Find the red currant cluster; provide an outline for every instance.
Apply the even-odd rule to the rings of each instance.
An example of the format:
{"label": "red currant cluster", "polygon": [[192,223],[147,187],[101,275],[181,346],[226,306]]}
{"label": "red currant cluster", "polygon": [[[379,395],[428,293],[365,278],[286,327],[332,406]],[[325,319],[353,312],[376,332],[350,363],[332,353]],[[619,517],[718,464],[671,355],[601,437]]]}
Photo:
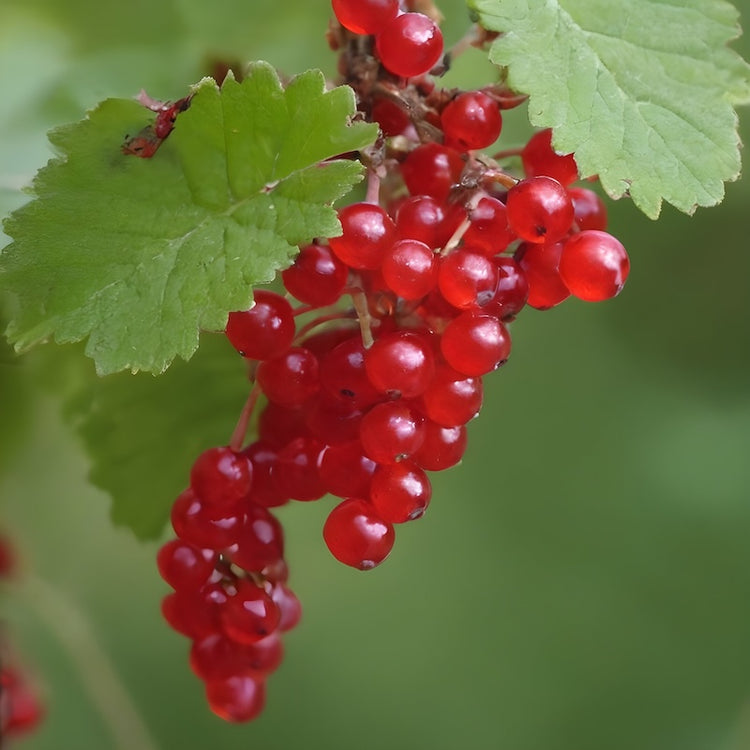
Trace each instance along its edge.
{"label": "red currant cluster", "polygon": [[287,569],[283,559],[283,536],[281,526],[264,505],[257,503],[253,487],[254,464],[249,455],[223,447],[206,450],[198,457],[191,470],[189,488],[178,497],[172,509],[172,525],[178,537],[162,546],[156,558],[161,577],[175,590],[163,600],[162,613],[172,627],[193,641],[190,657],[191,668],[205,683],[207,699],[213,711],[223,718],[232,721],[248,721],[260,713],[265,703],[265,678],[281,664],[283,650],[279,634],[296,626],[301,616],[300,602],[286,586]]}
{"label": "red currant cluster", "polygon": [[[262,708],[264,679],[282,657],[278,634],[297,623],[300,605],[287,588],[281,527],[269,510],[292,500],[310,502],[331,494],[341,499],[325,520],[322,537],[335,559],[363,571],[377,566],[391,553],[396,525],[422,517],[432,497],[428,472],[445,470],[461,461],[466,445],[466,425],[481,410],[484,377],[508,360],[511,347],[508,325],[526,305],[545,310],[572,294],[586,300],[608,299],[620,292],[629,268],[623,245],[605,231],[606,209],[594,191],[570,185],[579,178],[574,157],[553,152],[549,131],[538,132],[519,152],[526,178],[518,179],[501,168],[498,159],[477,152],[493,145],[502,132],[502,111],[522,100],[499,85],[476,91],[441,91],[427,74],[442,55],[442,39],[433,19],[413,11],[402,12],[397,0],[332,0],[339,23],[330,38],[341,54],[340,71],[356,91],[363,116],[379,123],[384,137],[366,158],[369,176],[366,200],[340,208],[341,235],[302,247],[293,265],[281,274],[287,296],[256,289],[253,308],[229,314],[226,337],[247,361],[253,387],[230,445],[202,453],[191,470],[191,486],[175,503],[171,521],[178,537],[159,552],[159,571],[176,591],[164,600],[164,616],[174,628],[193,639],[191,667],[205,681],[211,709],[224,718],[242,720],[254,717]],[[257,440],[245,447],[245,435],[253,410],[257,411]]]}
{"label": "red currant cluster", "polygon": [[[25,734],[35,729],[43,718],[44,710],[36,689],[23,669],[17,663],[17,659],[10,657],[6,654],[6,644],[0,642],[0,745],[3,739]],[[15,567],[15,556],[12,548],[6,537],[0,536],[0,580],[12,577]]]}

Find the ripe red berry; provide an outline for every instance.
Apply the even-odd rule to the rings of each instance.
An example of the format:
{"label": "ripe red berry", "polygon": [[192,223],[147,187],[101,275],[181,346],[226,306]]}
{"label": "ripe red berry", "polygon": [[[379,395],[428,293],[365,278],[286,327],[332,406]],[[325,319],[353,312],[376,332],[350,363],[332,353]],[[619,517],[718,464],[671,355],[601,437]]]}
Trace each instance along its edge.
{"label": "ripe red berry", "polygon": [[466,449],[467,439],[467,432],[465,426],[461,425],[449,427],[440,425],[427,419],[424,425],[424,439],[422,444],[412,457],[413,462],[424,469],[430,471],[441,471],[449,468],[460,462]]}
{"label": "ripe red berry", "polygon": [[182,493],[174,502],[171,513],[171,522],[176,535],[182,540],[200,549],[221,550],[233,544],[239,535],[243,522],[243,513],[236,511],[209,507],[199,499],[191,488]]}
{"label": "ripe red berry", "polygon": [[[466,214],[461,206],[444,205],[437,199],[429,195],[414,195],[407,198],[399,205],[396,215],[396,224],[398,236],[402,239],[417,240],[423,242],[430,248],[437,248],[445,245]],[[458,175],[464,163],[460,162]]]}
{"label": "ripe red berry", "polygon": [[463,237],[464,244],[488,256],[493,256],[505,250],[511,242],[515,241],[515,236],[508,225],[506,205],[497,199],[489,196],[482,198],[470,214],[470,225]]}
{"label": "ripe red berry", "polygon": [[441,114],[441,123],[447,144],[464,151],[485,148],[494,143],[500,135],[502,124],[502,118],[498,104],[487,95],[480,91],[462,92],[446,106]]}
{"label": "ripe red berry", "polygon": [[402,523],[419,518],[423,515],[429,504],[432,492],[430,482],[423,470],[412,461],[403,461],[397,464],[379,465],[373,475],[370,490],[370,500],[380,518],[391,523]]}
{"label": "ripe red berry", "polygon": [[248,498],[252,486],[253,468],[246,455],[234,451],[226,446],[210,448],[204,452],[195,460],[190,473],[190,484],[196,494],[207,507],[229,510],[236,509],[242,501]]}
{"label": "ripe red berry", "polygon": [[422,195],[431,196],[439,201],[444,201],[448,198],[451,188],[459,182],[464,166],[464,161],[458,151],[434,142],[430,142],[419,146],[409,153],[401,165],[401,173],[408,189],[413,196]]}
{"label": "ripe red berry", "polygon": [[215,714],[226,721],[237,722],[245,722],[256,718],[262,711],[265,705],[266,691],[264,681],[258,677],[249,675],[233,675],[226,678],[207,682],[205,688],[207,701],[210,708]]}
{"label": "ripe red berry", "polygon": [[280,523],[267,509],[250,503],[242,525],[236,537],[236,542],[226,553],[234,564],[249,572],[262,572],[278,563],[283,558],[284,546],[283,531]]}
{"label": "ripe red berry", "polygon": [[406,404],[399,400],[376,405],[363,417],[360,429],[360,437],[365,455],[378,463],[394,463],[407,458],[419,448],[423,439],[421,428],[423,419]]}
{"label": "ripe red berry", "polygon": [[369,458],[364,455],[361,443],[358,439],[341,445],[327,446],[321,458],[319,471],[321,479],[330,493],[340,497],[366,496],[376,464]]}
{"label": "ripe red berry", "polygon": [[447,363],[457,371],[468,376],[481,376],[495,369],[508,358],[511,346],[510,336],[504,325],[493,316],[467,311],[450,322],[446,327],[441,340],[441,351]]}
{"label": "ripe red berry", "polygon": [[529,291],[527,303],[536,309],[545,310],[555,306],[569,297],[570,292],[560,276],[559,267],[563,243],[557,242],[546,244],[525,243],[521,245],[516,252],[516,257],[523,271],[528,282]]}
{"label": "ripe red berry", "polygon": [[395,533],[392,525],[379,517],[371,503],[361,499],[347,499],[333,509],[326,520],[323,531],[324,540],[333,556],[342,563],[361,570],[368,570],[374,568],[386,559],[392,548],[395,540]]}
{"label": "ripe red berry", "polygon": [[319,477],[318,469],[321,455],[325,446],[320,442],[314,439],[300,436],[279,451],[276,462],[272,470],[272,477],[277,488],[281,494],[299,501],[312,501],[320,498],[325,494],[326,489]]}
{"label": "ripe red berry", "polygon": [[448,427],[465,424],[476,416],[480,410],[483,398],[483,386],[480,377],[467,377],[446,365],[442,365],[436,372],[435,376],[421,399],[421,407],[425,415],[431,420],[441,425]]}
{"label": "ripe red berry", "polygon": [[418,396],[426,390],[434,374],[435,364],[432,343],[427,337],[407,331],[396,331],[384,335],[377,339],[365,355],[365,366],[368,379],[377,390],[383,393],[411,398]]}
{"label": "ripe red berry", "polygon": [[473,252],[469,249],[457,249],[441,259],[438,275],[439,289],[446,301],[460,309],[467,309],[485,306],[493,297],[497,288],[498,270],[492,260],[481,254]]}
{"label": "ripe red berry", "polygon": [[571,229],[574,218],[574,210],[572,202],[565,188],[558,181],[546,176],[536,176],[521,181],[508,191],[506,206],[509,226],[523,240],[536,243],[551,243],[562,239]]}
{"label": "ripe red berry", "polygon": [[553,178],[562,184],[566,186],[578,179],[578,170],[573,154],[560,155],[555,152],[551,145],[552,130],[546,129],[534,134],[529,140],[523,150],[521,155],[525,173],[527,177],[544,175]]}
{"label": "ripe red berry", "polygon": [[226,334],[232,344],[246,358],[261,360],[281,355],[291,344],[295,333],[295,324],[293,311],[289,303],[280,295],[263,290],[256,290],[254,294],[254,305],[250,310],[230,313],[226,329]]}
{"label": "ripe red berry", "polygon": [[302,347],[292,347],[278,357],[261,362],[256,373],[256,380],[269,400],[288,408],[300,406],[317,393],[320,387],[318,360],[312,352]]}
{"label": "ripe red berry", "polygon": [[612,298],[620,292],[628,276],[630,266],[629,259],[624,247],[616,238],[606,232],[595,230],[585,230],[569,238],[563,246],[560,258],[559,269],[562,280],[573,295],[585,301],[600,301]]}
{"label": "ripe red berry", "polygon": [[337,345],[322,358],[320,366],[320,377],[322,389],[331,395],[355,408],[365,408],[381,400],[382,396],[372,384],[367,376],[365,365],[365,350],[359,331],[345,341]]}
{"label": "ripe red berry", "polygon": [[235,586],[235,591],[229,596],[220,613],[220,617],[223,630],[226,635],[237,643],[248,644],[254,643],[273,633],[280,623],[281,614],[279,609],[268,593],[262,588],[249,579],[240,579]]}
{"label": "ripe red berry", "polygon": [[376,52],[384,67],[393,74],[404,77],[419,76],[429,71],[439,60],[443,51],[443,38],[439,28],[427,15],[414,12],[406,12],[390,21],[376,36]]}
{"label": "ripe red berry", "polygon": [[179,539],[172,539],[164,544],[157,553],[157,564],[161,577],[173,588],[177,590],[197,590],[206,583],[209,577],[213,572],[217,557],[216,553],[210,550],[201,550]]}
{"label": "ripe red berry", "polygon": [[392,291],[402,298],[408,300],[417,300],[429,293],[435,286],[437,279],[437,265],[436,256],[429,246],[420,241],[412,239],[404,239],[395,243],[385,255],[381,271],[384,279]]}
{"label": "ripe red berry", "polygon": [[382,208],[370,203],[355,203],[340,209],[338,216],[342,226],[342,235],[328,239],[331,249],[344,264],[356,269],[375,269],[379,267],[385,254],[396,238],[395,226],[392,220]]}
{"label": "ripe red berry", "polygon": [[483,311],[494,315],[502,320],[510,320],[521,311],[527,302],[529,294],[529,285],[526,275],[516,259],[506,256],[499,256],[494,259],[498,272],[498,282],[495,293],[491,301],[485,306]]}
{"label": "ripe red berry", "polygon": [[332,7],[337,19],[342,26],[357,34],[366,35],[372,35],[377,33],[390,21],[395,18],[399,10],[398,0],[332,0]]}
{"label": "ripe red berry", "polygon": [[568,192],[574,206],[575,222],[579,230],[597,230],[604,231],[607,226],[607,209],[602,199],[593,191],[586,188],[569,188]]}
{"label": "ripe red berry", "polygon": [[334,304],[340,297],[348,279],[348,268],[331,251],[329,247],[312,243],[302,248],[293,265],[281,273],[286,290],[301,302],[317,307]]}

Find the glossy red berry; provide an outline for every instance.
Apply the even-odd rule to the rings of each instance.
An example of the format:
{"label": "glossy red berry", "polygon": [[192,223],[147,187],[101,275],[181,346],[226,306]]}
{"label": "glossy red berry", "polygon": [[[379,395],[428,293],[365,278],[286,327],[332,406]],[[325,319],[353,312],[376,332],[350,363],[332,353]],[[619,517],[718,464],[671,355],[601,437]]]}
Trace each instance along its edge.
{"label": "glossy red berry", "polygon": [[376,37],[376,52],[384,67],[393,74],[404,77],[419,76],[427,72],[438,62],[443,52],[443,38],[439,28],[427,15],[414,12],[407,12],[398,16],[382,28]]}
{"label": "glossy red berry", "polygon": [[497,199],[488,196],[482,198],[470,214],[470,224],[463,237],[464,244],[471,247],[474,252],[478,251],[488,256],[493,256],[505,250],[515,237],[508,224],[506,205]]}
{"label": "glossy red berry", "polygon": [[425,415],[431,420],[441,425],[448,427],[464,424],[476,417],[482,407],[483,393],[483,386],[480,377],[467,377],[447,365],[443,365],[437,371],[430,385],[421,398],[421,407]]}
{"label": "glossy red berry", "polygon": [[510,335],[504,325],[493,316],[467,311],[450,322],[446,327],[441,340],[441,351],[447,363],[457,371],[467,376],[478,376],[486,374],[495,369],[507,359],[510,353],[511,343]]}
{"label": "glossy red berry", "polygon": [[495,142],[501,133],[502,119],[498,104],[491,97],[480,91],[472,91],[459,94],[441,112],[441,123],[447,144],[463,151],[486,148]]}
{"label": "glossy red berry", "polygon": [[465,426],[461,425],[449,427],[443,426],[428,420],[424,423],[424,439],[422,444],[412,457],[412,461],[417,465],[428,471],[441,471],[449,468],[460,462],[466,449],[467,439],[467,432]]}
{"label": "glossy red berry", "polygon": [[569,238],[563,246],[560,258],[559,268],[561,279],[573,295],[585,301],[603,301],[619,294],[628,276],[630,267],[629,259],[624,247],[616,238],[606,232],[595,230],[585,230]]}
{"label": "glossy red berry", "polygon": [[190,484],[195,493],[206,506],[211,508],[236,509],[242,501],[248,498],[252,485],[253,467],[246,455],[234,451],[226,446],[210,448],[204,452],[195,460],[190,473]]}
{"label": "glossy red berry", "polygon": [[447,302],[460,309],[468,309],[485,306],[493,297],[497,288],[498,270],[492,260],[481,254],[473,252],[469,249],[457,249],[441,259],[438,275],[438,285],[441,293]]}
{"label": "glossy red berry", "polygon": [[392,220],[382,208],[370,203],[355,203],[340,209],[338,216],[342,226],[342,235],[328,239],[330,247],[338,258],[349,267],[356,269],[375,269],[379,267],[385,254],[396,239],[395,225]]}
{"label": "glossy red berry", "polygon": [[291,408],[300,406],[317,393],[320,387],[318,360],[314,354],[304,347],[292,347],[278,357],[261,362],[256,373],[256,379],[264,393],[270,400],[284,407]]}
{"label": "glossy red berry", "polygon": [[265,705],[266,693],[265,683],[261,678],[250,675],[234,675],[224,678],[207,682],[205,688],[207,701],[210,708],[215,714],[226,721],[235,722],[245,722],[256,718],[262,711]]}
{"label": "glossy red berry", "polygon": [[223,630],[226,635],[234,641],[243,644],[252,644],[273,633],[279,625],[281,617],[280,610],[269,594],[262,588],[249,579],[240,579],[235,586],[235,591],[229,596],[221,611],[220,617]]}
{"label": "glossy red berry", "polygon": [[535,243],[551,243],[562,239],[571,229],[574,219],[574,208],[567,191],[558,181],[546,176],[537,176],[523,180],[508,191],[506,206],[509,226],[521,239]]}
{"label": "glossy red berry", "polygon": [[419,240],[409,239],[404,239],[395,243],[385,255],[381,271],[385,281],[393,292],[400,297],[407,300],[417,300],[429,293],[435,287],[437,280],[437,261],[434,253],[429,246]]}
{"label": "glossy red berry", "polygon": [[302,248],[293,265],[281,273],[286,290],[301,302],[316,307],[331,305],[339,299],[346,284],[348,276],[348,268],[326,245],[311,244]]}
{"label": "glossy red berry", "polygon": [[401,172],[408,189],[413,196],[422,195],[431,196],[439,201],[445,201],[448,197],[452,187],[458,183],[464,167],[464,161],[459,152],[453,149],[434,142],[430,142],[419,146],[409,153],[401,165]]}
{"label": "glossy red berry", "polygon": [[197,590],[207,582],[209,577],[213,572],[217,557],[216,553],[210,550],[201,550],[179,539],[174,539],[165,543],[157,553],[157,564],[161,577],[173,588],[177,590]]}
{"label": "glossy red berry", "polygon": [[332,7],[337,19],[342,26],[357,34],[366,35],[376,34],[398,14],[399,8],[398,0],[332,0]]}
{"label": "glossy red berry", "polygon": [[382,393],[407,398],[416,397],[425,391],[434,375],[435,365],[432,342],[426,336],[406,331],[396,331],[384,335],[377,339],[365,354],[365,365],[367,376],[374,387]]}
{"label": "glossy red berry", "polygon": [[552,132],[549,128],[534,134],[529,140],[523,150],[521,155],[525,173],[529,177],[544,175],[554,179],[566,186],[578,179],[578,171],[574,156],[570,154],[560,155],[555,152],[551,144]]}
{"label": "glossy red berry", "polygon": [[254,305],[250,310],[230,313],[226,329],[226,334],[233,346],[244,356],[250,359],[261,360],[281,355],[291,344],[295,333],[295,322],[292,308],[284,298],[277,294],[263,290],[256,290],[254,294]]}
{"label": "glossy red berry", "polygon": [[607,208],[600,196],[593,191],[586,188],[569,188],[568,192],[574,206],[575,223],[579,230],[597,230],[604,231],[607,226]]}
{"label": "glossy red berry", "polygon": [[407,460],[399,463],[378,466],[373,475],[370,490],[370,500],[380,518],[391,523],[402,523],[420,518],[428,507],[432,493],[430,482],[423,470],[415,463]]}
{"label": "glossy red berry", "polygon": [[380,518],[372,505],[367,501],[360,499],[347,499],[333,509],[326,520],[323,531],[324,540],[330,551],[336,559],[345,564],[360,570],[368,570],[374,568],[386,559],[392,549],[395,539],[395,533],[392,525]]}
{"label": "glossy red berry", "polygon": [[569,297],[570,292],[560,276],[559,268],[563,243],[556,242],[547,244],[526,243],[520,246],[516,252],[516,257],[523,271],[528,283],[529,292],[527,303],[537,309],[544,310],[555,306]]}
{"label": "glossy red berry", "polygon": [[363,417],[360,429],[360,437],[364,454],[377,463],[394,463],[407,458],[419,448],[423,439],[421,428],[423,419],[403,401],[399,400],[376,405]]}

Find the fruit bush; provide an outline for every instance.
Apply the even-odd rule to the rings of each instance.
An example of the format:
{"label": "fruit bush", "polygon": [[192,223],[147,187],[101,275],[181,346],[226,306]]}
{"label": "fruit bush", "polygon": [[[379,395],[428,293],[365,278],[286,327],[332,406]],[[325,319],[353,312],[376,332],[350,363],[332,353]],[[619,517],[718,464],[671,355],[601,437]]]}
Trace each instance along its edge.
{"label": "fruit bush", "polygon": [[[37,747],[140,747],[380,747],[581,748],[737,748],[746,746],[748,527],[748,333],[746,180],[731,186],[740,169],[735,106],[750,102],[750,69],[727,45],[737,34],[737,12],[720,0],[694,0],[689,4],[471,0],[472,27],[463,2],[441,2],[444,24],[430,2],[359,2],[309,3],[130,5],[120,8],[41,0],[0,8],[2,69],[25,71],[1,80],[0,205],[9,242],[0,255],[0,281],[9,343],[0,360],[3,529],[2,720],[8,741]],[[30,197],[20,191],[46,159],[44,130],[75,119],[49,134],[57,157],[38,173]],[[323,90],[325,78],[353,87]]]}

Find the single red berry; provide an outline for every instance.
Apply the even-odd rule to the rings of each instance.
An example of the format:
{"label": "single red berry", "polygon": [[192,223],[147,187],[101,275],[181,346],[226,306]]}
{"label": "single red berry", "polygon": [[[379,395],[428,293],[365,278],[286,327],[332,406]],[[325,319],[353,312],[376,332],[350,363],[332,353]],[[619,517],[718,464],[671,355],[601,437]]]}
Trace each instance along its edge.
{"label": "single red berry", "polygon": [[382,270],[383,277],[390,289],[400,297],[407,300],[417,300],[429,293],[435,287],[437,280],[437,261],[434,253],[429,246],[419,240],[409,239],[402,239],[394,244],[386,254],[383,261]]}
{"label": "single red berry", "polygon": [[256,373],[256,380],[269,400],[288,408],[292,408],[300,406],[317,393],[320,387],[318,360],[314,354],[304,347],[292,347],[278,357],[261,362]]}
{"label": "single red berry", "polygon": [[517,260],[508,256],[499,256],[493,259],[498,270],[498,283],[493,298],[484,308],[484,312],[494,315],[502,320],[510,320],[521,311],[526,304],[529,294],[529,285],[526,275]]}
{"label": "single red berry", "polygon": [[280,523],[267,509],[250,503],[242,525],[236,537],[236,543],[225,552],[233,563],[245,570],[251,572],[262,572],[269,567],[277,564],[279,560],[283,559],[284,546],[283,531]]}
{"label": "single red berry", "polygon": [[463,151],[486,148],[495,142],[501,133],[502,119],[498,104],[491,97],[480,91],[471,91],[459,94],[441,112],[441,123],[447,144],[458,148]]}
{"label": "single red berry", "polygon": [[[451,236],[464,219],[465,211],[460,205],[445,205],[435,198],[429,195],[413,195],[401,201],[396,214],[396,226],[398,236],[404,240],[416,240],[424,243],[430,248],[436,248],[441,247],[447,243]],[[464,165],[462,161],[459,166],[459,174]],[[453,180],[452,176],[448,179]]]}
{"label": "single red berry", "polygon": [[295,439],[279,451],[276,462],[272,470],[272,477],[280,494],[284,495],[299,501],[311,501],[319,499],[326,493],[326,489],[319,477],[318,469],[322,452],[325,446],[320,442],[311,438],[301,437]]}
{"label": "single red berry", "polygon": [[209,448],[198,456],[191,469],[190,476],[191,487],[204,505],[209,508],[229,510],[238,509],[240,503],[248,498],[252,485],[253,467],[246,455],[234,451],[227,446]]}
{"label": "single red berry", "polygon": [[294,628],[299,622],[302,616],[302,607],[300,601],[290,589],[282,583],[276,583],[271,590],[271,597],[278,608],[280,613],[280,620],[278,626],[278,632],[285,632]]}
{"label": "single red berry", "polygon": [[364,454],[377,463],[394,463],[409,457],[420,447],[423,437],[421,429],[423,419],[401,400],[377,404],[363,417],[360,429],[360,437]]}
{"label": "single red berry", "polygon": [[362,35],[372,35],[377,33],[397,15],[399,10],[398,0],[332,0],[333,11],[340,24],[354,33]]}
{"label": "single red berry", "polygon": [[421,398],[422,410],[429,419],[441,425],[448,427],[464,424],[476,417],[480,410],[483,398],[483,386],[480,377],[467,377],[447,365],[442,365],[437,371],[430,385]]}
{"label": "single red berry", "polygon": [[511,242],[515,241],[515,236],[508,225],[506,205],[496,198],[487,196],[482,198],[470,214],[470,224],[463,237],[464,244],[471,247],[475,251],[479,251],[488,256],[493,256],[505,250]]}
{"label": "single red berry", "polygon": [[226,721],[235,722],[244,722],[252,720],[259,716],[265,705],[266,694],[265,683],[262,679],[247,675],[235,675],[226,678],[207,682],[205,688],[207,701],[210,708],[215,714]]}
{"label": "single red berry", "polygon": [[441,351],[447,363],[457,371],[468,376],[480,376],[492,371],[506,361],[510,353],[511,343],[510,335],[504,325],[493,316],[467,311],[450,322],[446,327],[441,340]]}
{"label": "single red berry", "polygon": [[498,270],[492,260],[481,254],[463,248],[455,250],[441,259],[438,275],[438,283],[441,294],[450,304],[460,309],[468,309],[483,306],[490,302],[496,291],[498,280]]}
{"label": "single red berry", "polygon": [[547,244],[526,243],[521,245],[516,252],[516,257],[528,282],[529,292],[527,301],[530,306],[541,310],[545,310],[555,306],[569,297],[570,292],[560,276],[559,267],[563,243],[556,242]]}
{"label": "single red berry", "polygon": [[161,577],[173,588],[177,590],[196,590],[203,586],[213,572],[217,557],[216,553],[211,550],[201,550],[179,539],[174,539],[165,543],[157,553],[157,564]]}
{"label": "single red berry", "polygon": [[253,486],[250,498],[250,502],[269,508],[286,504],[289,499],[281,495],[272,479],[271,473],[277,457],[277,451],[266,442],[259,439],[242,451],[251,461],[253,465]]}
{"label": "single red berry", "polygon": [[354,335],[336,346],[322,357],[320,365],[320,377],[322,389],[329,394],[354,408],[366,408],[383,399],[382,395],[373,385],[367,376],[365,365],[366,351],[358,330]]}
{"label": "single red berry", "polygon": [[171,513],[171,522],[176,535],[182,540],[199,549],[221,550],[233,544],[239,535],[243,522],[243,512],[209,507],[198,497],[191,488],[182,493],[174,502]]}
{"label": "single red berry", "polygon": [[380,518],[391,523],[402,523],[419,518],[423,515],[429,504],[432,492],[430,482],[423,470],[412,461],[403,461],[399,463],[378,466],[373,475],[370,490],[370,500]]}
{"label": "single red berry", "polygon": [[328,492],[339,497],[366,496],[376,464],[369,458],[364,455],[359,439],[345,443],[326,447],[321,459],[319,471],[321,479],[326,486]]}
{"label": "single red berry", "polygon": [[572,202],[565,187],[555,179],[544,176],[534,176],[521,181],[509,190],[506,204],[509,227],[522,239],[534,243],[551,243],[562,239],[571,229],[574,219],[574,210]]}
{"label": "single red berry", "polygon": [[523,150],[521,155],[525,173],[527,177],[544,175],[552,178],[566,186],[578,179],[578,170],[573,154],[558,155],[553,149],[551,144],[552,132],[549,128],[534,134],[527,143]]}
{"label": "single red berry", "polygon": [[331,249],[344,264],[355,269],[375,269],[379,267],[385,254],[396,238],[395,225],[392,220],[382,208],[370,203],[355,203],[342,208],[337,214],[342,226],[342,235],[328,239]]}
{"label": "single red berry", "polygon": [[392,525],[380,518],[371,504],[364,499],[346,499],[333,509],[326,520],[323,531],[324,540],[334,557],[342,563],[361,570],[369,570],[383,562],[389,554],[395,541],[395,533]]}
{"label": "single red berry", "polygon": [[312,244],[302,248],[293,265],[282,272],[282,279],[286,290],[301,302],[316,307],[320,307],[333,304],[339,299],[346,284],[348,276],[348,267],[332,253],[328,246]]}
{"label": "single red berry", "polygon": [[418,396],[426,390],[434,374],[435,364],[432,343],[426,336],[406,331],[397,331],[383,335],[377,339],[366,353],[365,358],[366,373],[373,386],[382,393],[410,398]]}
{"label": "single red berry", "polygon": [[440,425],[427,419],[424,426],[424,441],[418,450],[413,454],[412,459],[415,464],[429,471],[441,471],[449,468],[460,462],[466,449],[467,439],[466,429],[463,425],[448,427]]}
{"label": "single red berry", "polygon": [[393,19],[379,31],[376,37],[376,52],[384,67],[393,74],[403,77],[419,76],[431,70],[443,54],[443,38],[439,28],[427,15],[408,11]]}
{"label": "single red berry", "polygon": [[261,360],[281,355],[291,344],[295,333],[295,324],[293,311],[287,300],[275,293],[263,290],[256,290],[254,294],[254,306],[247,311],[230,313],[226,329],[226,334],[233,346],[246,358]]}
{"label": "single red berry", "polygon": [[619,294],[629,274],[630,264],[626,250],[616,238],[605,232],[597,230],[585,230],[569,238],[563,246],[560,258],[559,269],[562,280],[573,295],[585,301],[603,301]]}
{"label": "single red berry", "polygon": [[428,195],[439,201],[445,201],[454,185],[458,184],[464,167],[464,161],[459,152],[453,149],[433,142],[418,146],[410,152],[401,164],[401,173],[408,189],[413,196]]}
{"label": "single red berry", "polygon": [[579,230],[606,230],[608,217],[606,206],[601,198],[593,191],[586,188],[575,187],[567,190],[573,203],[574,209],[575,222]]}
{"label": "single red berry", "polygon": [[280,622],[281,614],[279,609],[268,593],[262,588],[249,579],[240,579],[236,584],[234,593],[229,596],[221,611],[220,617],[223,630],[227,636],[238,643],[247,644],[254,643],[271,634],[276,630]]}

